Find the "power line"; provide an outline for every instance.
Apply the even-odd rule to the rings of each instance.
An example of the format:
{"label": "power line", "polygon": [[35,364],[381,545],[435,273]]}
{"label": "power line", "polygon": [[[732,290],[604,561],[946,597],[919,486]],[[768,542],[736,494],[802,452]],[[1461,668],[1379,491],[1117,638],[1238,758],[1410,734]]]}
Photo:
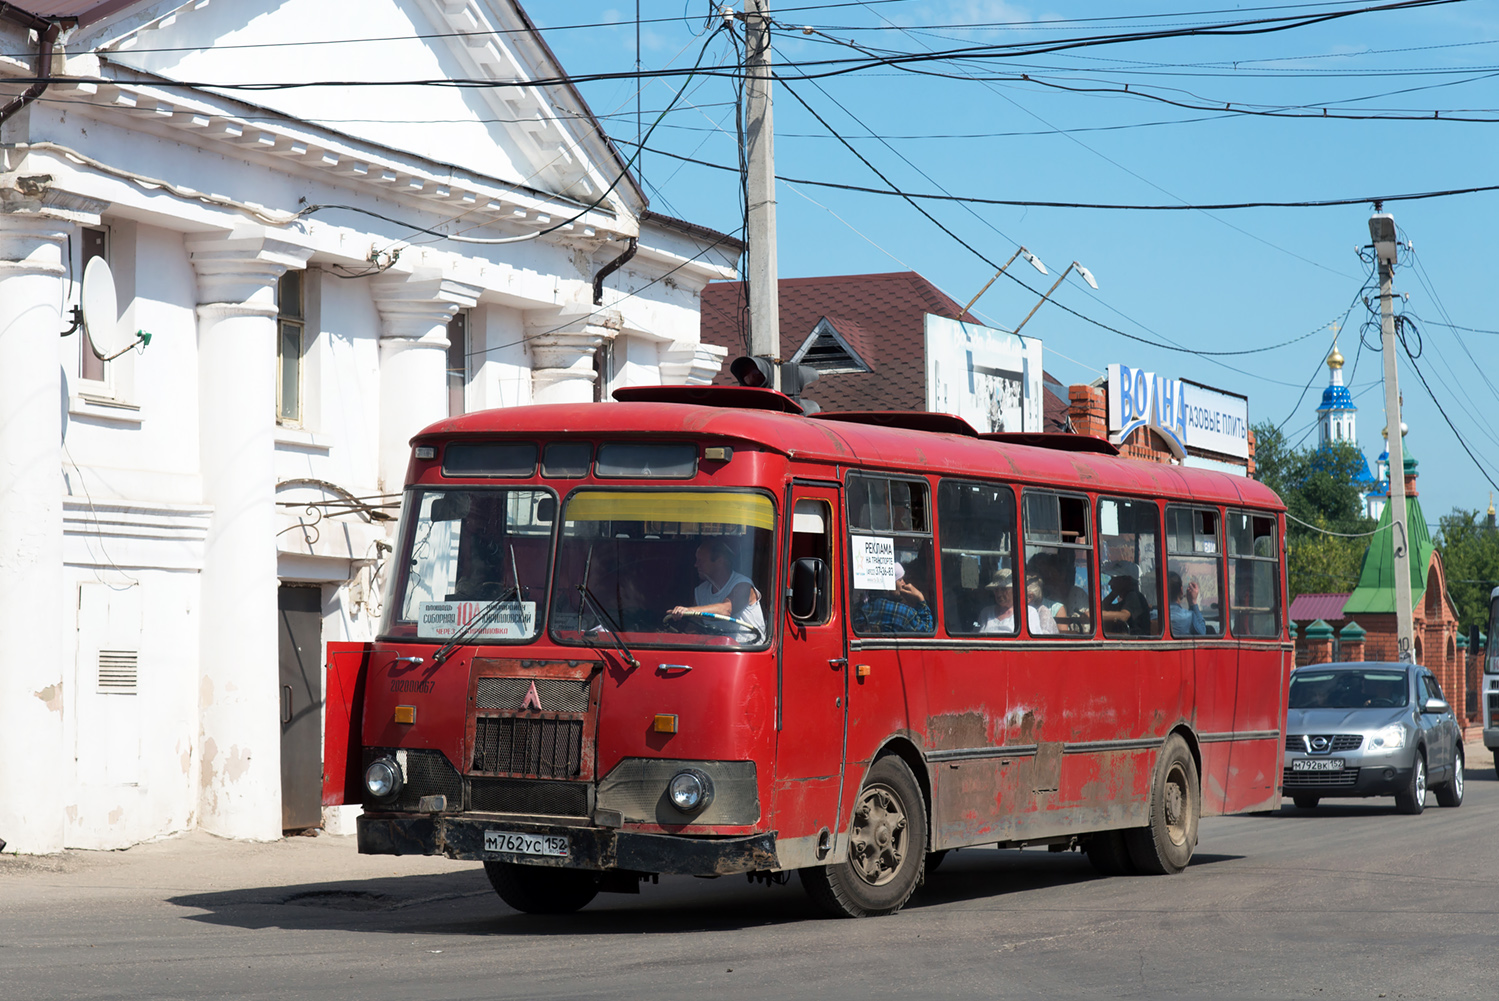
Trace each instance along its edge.
{"label": "power line", "polygon": [[[1215,211],[1272,208],[1320,208],[1370,204],[1376,201],[1390,202],[1423,200],[1499,191],[1499,184],[1406,193],[1353,196],[1329,199],[1288,201],[1254,201],[1202,204],[1160,204],[1069,202],[1038,200],[1004,199],[883,189],[846,183],[785,176],[777,174],[777,179],[791,183],[906,199],[1013,207],[1135,211]],[[733,167],[689,157],[653,147],[648,152],[723,171],[734,171]],[[615,142],[633,146],[629,141],[615,138]],[[1495,333],[1499,332],[1478,330],[1476,332]]]}

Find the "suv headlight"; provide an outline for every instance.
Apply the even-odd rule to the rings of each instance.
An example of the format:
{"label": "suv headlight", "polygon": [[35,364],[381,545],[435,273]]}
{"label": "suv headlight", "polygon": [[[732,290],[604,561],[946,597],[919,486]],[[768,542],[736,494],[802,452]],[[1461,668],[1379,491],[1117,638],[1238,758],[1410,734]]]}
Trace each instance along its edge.
{"label": "suv headlight", "polygon": [[1369,738],[1369,749],[1376,752],[1397,750],[1405,746],[1407,735],[1405,727],[1400,724],[1391,724],[1371,734]]}

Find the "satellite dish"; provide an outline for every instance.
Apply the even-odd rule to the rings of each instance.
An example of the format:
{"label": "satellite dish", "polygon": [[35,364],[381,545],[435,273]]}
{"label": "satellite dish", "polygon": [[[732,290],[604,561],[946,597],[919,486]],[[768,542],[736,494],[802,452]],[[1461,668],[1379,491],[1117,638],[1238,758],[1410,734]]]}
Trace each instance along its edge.
{"label": "satellite dish", "polygon": [[84,272],[81,294],[81,312],[84,331],[94,354],[101,359],[107,359],[123,352],[131,346],[131,339],[121,336],[114,280],[107,262],[101,257],[95,257],[88,262]]}

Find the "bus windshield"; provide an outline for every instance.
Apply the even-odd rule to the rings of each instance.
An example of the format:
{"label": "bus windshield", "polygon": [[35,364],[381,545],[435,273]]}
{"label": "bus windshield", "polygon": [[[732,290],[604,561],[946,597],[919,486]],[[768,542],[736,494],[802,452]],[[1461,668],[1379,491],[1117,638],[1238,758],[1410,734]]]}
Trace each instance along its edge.
{"label": "bus windshield", "polygon": [[559,642],[595,645],[610,642],[606,633],[614,632],[627,643],[654,646],[707,646],[760,647],[768,643],[774,507],[765,494],[716,490],[589,490],[576,491],[564,505],[552,602],[552,633]]}
{"label": "bus windshield", "polygon": [[390,591],[385,606],[382,634],[390,637],[446,642],[462,629],[464,641],[479,643],[523,642],[535,639],[539,632],[538,600],[544,598],[551,555],[555,497],[550,491],[538,489],[417,489],[408,492],[403,520],[405,531],[391,577]]}

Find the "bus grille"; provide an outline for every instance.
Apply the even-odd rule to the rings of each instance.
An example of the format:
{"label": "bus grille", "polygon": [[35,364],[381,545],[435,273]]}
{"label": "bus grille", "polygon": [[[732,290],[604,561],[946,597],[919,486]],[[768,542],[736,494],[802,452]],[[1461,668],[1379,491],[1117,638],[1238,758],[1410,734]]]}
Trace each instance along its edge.
{"label": "bus grille", "polygon": [[495,717],[481,716],[476,718],[473,771],[477,772],[534,776],[546,778],[575,778],[581,773],[583,720],[522,717]]}
{"label": "bus grille", "polygon": [[586,713],[589,707],[589,684],[587,680],[540,678],[533,680],[522,677],[480,677],[476,682],[476,707],[479,711],[521,711],[533,683],[535,685],[542,713]]}
{"label": "bus grille", "polygon": [[478,811],[549,815],[584,816],[588,814],[588,784],[580,783],[518,779],[476,779],[471,780],[471,807]]}
{"label": "bus grille", "polygon": [[1288,768],[1283,770],[1283,788],[1288,791],[1298,788],[1352,788],[1356,786],[1360,768],[1346,768],[1336,772],[1322,772],[1294,771]]}

